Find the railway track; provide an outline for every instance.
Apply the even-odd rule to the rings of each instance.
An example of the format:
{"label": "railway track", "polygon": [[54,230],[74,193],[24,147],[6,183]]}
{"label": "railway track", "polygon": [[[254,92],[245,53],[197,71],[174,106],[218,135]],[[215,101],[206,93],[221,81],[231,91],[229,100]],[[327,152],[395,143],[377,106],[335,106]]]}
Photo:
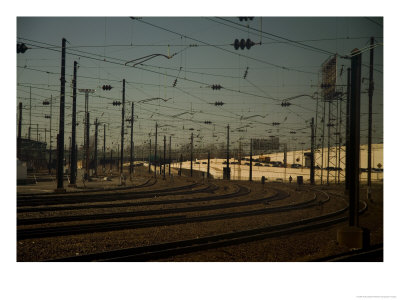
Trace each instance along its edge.
{"label": "railway track", "polygon": [[204,192],[212,192],[215,190],[214,186],[210,185],[200,189],[194,190],[192,189],[200,185],[199,183],[192,183],[192,184],[181,186],[149,191],[131,191],[117,194],[112,191],[107,191],[100,194],[96,194],[88,193],[72,195],[68,194],[58,195],[48,195],[40,197],[35,197],[27,199],[17,199],[17,209],[26,206],[36,206],[68,204],[74,204],[90,202],[102,202],[115,201],[117,195],[118,200],[135,199],[153,197],[158,197],[166,195],[180,195]]}
{"label": "railway track", "polygon": [[[180,241],[140,247],[117,250],[93,254],[56,259],[51,261],[116,261],[120,262],[125,261],[146,261],[163,259],[178,255],[187,254],[192,252],[201,251],[239,244],[257,241],[279,236],[323,228],[343,222],[349,218],[343,214],[347,211],[347,207],[331,213],[283,224],[243,231]],[[364,201],[364,205],[359,212],[361,214],[367,209],[367,205]]]}
{"label": "railway track", "polygon": [[[316,203],[316,196],[305,202],[285,206],[259,209],[245,211],[207,215],[202,216],[188,217],[179,213],[190,211],[214,210],[219,206],[216,204],[206,207],[171,209],[169,213],[175,215],[167,217],[149,218],[137,220],[129,220],[88,224],[39,228],[27,229],[21,229],[17,230],[17,239],[20,240],[32,238],[38,238],[89,233],[128,229],[142,228],[158,226],[164,226],[202,222],[236,218],[281,212],[286,211],[309,207],[315,205],[319,205],[322,203]],[[277,189],[276,194],[265,198],[254,200],[250,200],[254,205],[254,201],[258,203],[265,201],[269,202],[284,199],[290,195],[286,192]],[[221,204],[219,208],[235,207],[242,205],[237,203],[229,203],[225,204]],[[109,214],[105,218],[111,218],[113,214]],[[127,213],[119,216],[126,217]],[[61,221],[63,218],[53,220]],[[135,211],[129,214],[135,215]],[[249,202],[243,205],[250,205]],[[34,222],[33,220],[26,222]]]}
{"label": "railway track", "polygon": [[355,250],[335,255],[312,260],[312,262],[367,262],[365,261],[372,262],[370,261],[379,262],[383,262],[383,243],[381,244],[377,244],[364,249]]}
{"label": "railway track", "polygon": [[[147,210],[130,212],[113,213],[101,214],[65,216],[41,218],[21,219],[18,220],[18,225],[26,225],[61,222],[76,221],[102,219],[123,218],[132,217],[156,215],[172,214],[177,213],[209,210],[241,206],[261,202],[261,200],[253,200],[251,201],[246,201],[250,204],[234,203],[220,204],[185,207],[185,208]],[[250,190],[245,187],[240,186],[238,190],[232,193],[227,194],[196,198],[182,199],[153,200],[133,203],[120,203],[119,207],[135,207],[171,204],[193,203],[197,202],[212,201],[243,196],[249,194]],[[110,204],[106,205],[91,205],[90,207],[86,206],[73,206],[73,209],[102,208],[113,208],[118,207],[114,204]],[[58,207],[50,207],[51,211],[59,211]],[[67,209],[72,210],[69,206],[67,207],[60,207],[63,210]],[[44,211],[39,209],[38,211]]]}

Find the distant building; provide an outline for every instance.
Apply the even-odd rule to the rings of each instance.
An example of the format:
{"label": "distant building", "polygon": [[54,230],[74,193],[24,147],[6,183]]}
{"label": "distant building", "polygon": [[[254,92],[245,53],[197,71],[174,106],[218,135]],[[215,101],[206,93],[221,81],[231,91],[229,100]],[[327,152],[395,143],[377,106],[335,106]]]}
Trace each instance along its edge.
{"label": "distant building", "polygon": [[36,141],[22,138],[21,143],[20,157],[17,158],[22,161],[27,163],[27,168],[33,168],[37,169],[42,168],[47,168],[48,161],[46,159],[46,143]]}
{"label": "distant building", "polygon": [[279,150],[279,145],[280,147],[279,141],[279,137],[272,137],[268,139],[253,139],[252,142],[253,154],[257,155],[258,154],[266,153]]}

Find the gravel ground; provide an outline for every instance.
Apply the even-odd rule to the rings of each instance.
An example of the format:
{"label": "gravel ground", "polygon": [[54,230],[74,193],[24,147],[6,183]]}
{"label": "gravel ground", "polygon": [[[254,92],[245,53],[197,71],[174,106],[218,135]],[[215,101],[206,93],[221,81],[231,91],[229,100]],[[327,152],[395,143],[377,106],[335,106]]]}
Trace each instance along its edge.
{"label": "gravel ground", "polygon": [[[336,186],[330,186],[328,191],[333,192],[338,196],[331,196],[331,200],[323,205],[294,211],[222,220],[188,224],[112,231],[108,232],[24,240],[17,242],[17,261],[39,261],[85,254],[187,239],[274,225],[331,212],[343,208],[346,204],[342,197],[344,193],[343,188]],[[336,244],[336,233],[338,229],[347,224],[343,223],[328,228],[249,243],[172,257],[164,261],[305,261],[349,251],[343,247]],[[217,211],[229,212],[251,210],[268,207],[282,206],[312,199],[313,193],[309,191],[296,190],[296,184],[289,185],[268,183],[264,187],[258,182],[243,182],[237,182],[252,189],[251,195],[215,201],[206,201],[183,204],[171,204],[126,208],[98,209],[70,211],[51,212],[18,214],[18,218],[29,218],[61,215],[88,214],[156,209],[206,205],[256,199],[273,194],[273,188],[283,188],[291,193],[287,199],[272,202],[268,205],[262,204],[225,209]],[[371,244],[381,243],[383,239],[383,186],[374,186],[373,193],[374,202],[368,203],[369,207],[366,213],[360,217],[360,225],[371,230]],[[175,177],[174,182],[160,180],[148,190],[157,189],[188,184],[189,179]],[[214,195],[230,193],[238,189],[232,182],[210,180],[220,187]],[[181,199],[210,196],[209,192],[200,194],[157,197],[157,200],[170,199]],[[212,214],[216,214],[217,210],[200,212],[184,213],[188,216]],[[86,221],[85,223],[128,220],[132,218]],[[82,224],[84,222],[66,222],[64,223],[54,223],[46,226]],[[27,228],[42,227],[43,225],[18,226],[18,228]],[[135,199],[126,201],[139,202],[146,201],[146,199]],[[362,189],[360,194],[362,201],[366,194]],[[318,192],[318,200],[323,198]],[[204,187],[204,185],[194,188],[197,189]]]}

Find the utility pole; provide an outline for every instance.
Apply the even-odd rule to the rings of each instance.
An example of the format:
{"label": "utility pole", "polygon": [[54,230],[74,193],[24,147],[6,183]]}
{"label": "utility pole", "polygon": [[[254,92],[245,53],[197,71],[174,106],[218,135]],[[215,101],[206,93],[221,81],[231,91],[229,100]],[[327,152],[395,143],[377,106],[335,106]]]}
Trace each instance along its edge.
{"label": "utility pole", "polygon": [[227,126],[227,163],[226,172],[227,180],[230,180],[230,174],[229,159],[230,155],[229,154],[229,123]]}
{"label": "utility pole", "polygon": [[120,164],[119,163],[119,154],[120,152],[119,147],[119,143],[117,146],[117,162],[116,160],[117,171],[119,171]]}
{"label": "utility pole", "polygon": [[106,151],[106,124],[104,124],[104,135],[103,139],[104,137],[103,144],[103,169],[105,172],[105,163],[106,157],[105,159]]}
{"label": "utility pole", "polygon": [[130,123],[131,121],[131,126],[130,147],[130,173],[131,176],[133,172],[133,149],[134,151],[133,144],[133,132],[134,114],[134,104],[132,101],[131,106],[131,116]]}
{"label": "utility pole", "polygon": [[86,115],[86,150],[85,148],[86,154],[86,161],[85,159],[86,165],[86,173],[88,177],[89,175],[89,164],[90,160],[89,155],[89,147],[90,143],[89,134],[90,121],[89,123],[90,117],[89,112],[87,112]]}
{"label": "utility pole", "polygon": [[169,161],[168,159],[169,163],[169,171],[168,173],[170,177],[171,173],[171,145],[172,137],[170,134],[169,149]]}
{"label": "utility pole", "polygon": [[370,57],[369,78],[369,88],[368,93],[369,99],[368,132],[368,177],[367,182],[368,188],[367,190],[368,200],[371,200],[371,156],[372,130],[372,100],[374,88],[373,73],[374,50],[373,48],[374,42],[374,37],[371,37],[370,44],[371,47],[370,52]]}
{"label": "utility pole", "polygon": [[70,185],[76,185],[76,179],[77,165],[76,160],[77,162],[76,147],[76,102],[77,96],[76,92],[77,76],[77,63],[78,62],[74,61],[73,86],[73,95],[72,116],[72,140],[71,151],[72,149],[71,158],[71,176]]}
{"label": "utility pole", "polygon": [[123,79],[123,83],[122,100],[122,116],[121,135],[121,157],[120,168],[120,172],[123,173],[123,160],[124,142],[124,128],[125,102],[125,79]]}
{"label": "utility pole", "polygon": [[287,160],[287,145],[285,142],[284,147],[284,182],[286,182],[286,176]]}
{"label": "utility pole", "polygon": [[155,167],[155,178],[157,175],[156,176],[157,172],[157,133],[158,125],[156,121],[155,136],[155,149],[154,153],[155,153],[154,157]]}
{"label": "utility pole", "polygon": [[96,177],[97,175],[97,153],[98,137],[98,120],[96,117],[95,124],[95,141],[94,158],[94,170],[95,168],[94,173]]}
{"label": "utility pole", "polygon": [[253,157],[252,159],[253,153],[253,145],[252,147],[253,143],[251,138],[250,141],[250,164],[249,168],[250,166],[249,171],[249,181],[252,181],[252,169]]}
{"label": "utility pole", "polygon": [[338,230],[337,235],[339,245],[343,245],[352,248],[361,249],[368,245],[369,237],[369,231],[359,227],[359,177],[360,141],[360,107],[361,73],[361,67],[362,59],[360,50],[354,49],[351,53],[351,81],[350,126],[350,145],[349,167],[349,194],[349,221],[348,226]]}
{"label": "utility pole", "polygon": [[191,134],[191,152],[190,159],[191,163],[190,164],[190,175],[192,178],[193,174],[193,131]]}
{"label": "utility pole", "polygon": [[62,40],[62,51],[61,74],[61,79],[60,104],[60,108],[59,131],[59,135],[57,149],[57,167],[58,165],[57,174],[57,187],[56,191],[65,192],[65,189],[63,189],[63,172],[64,150],[63,152],[64,144],[64,121],[65,99],[65,67],[66,45],[66,40],[64,37]]}
{"label": "utility pole", "polygon": [[93,93],[96,91],[93,89],[80,89],[77,91],[85,93],[85,116],[84,137],[85,165],[85,171],[87,176],[88,176],[89,170],[89,125],[90,127],[89,118],[89,93]]}
{"label": "utility pole", "polygon": [[31,85],[30,88],[30,106],[29,113],[30,111],[29,116],[29,124],[28,137],[29,141],[31,138],[31,106],[32,108],[31,102],[32,98],[31,100]]}
{"label": "utility pole", "polygon": [[360,147],[360,98],[361,76],[361,54],[357,48],[352,51],[351,66],[351,92],[350,115],[350,146],[349,185],[349,211],[350,215],[349,222],[349,226],[358,226],[359,189],[359,169]]}
{"label": "utility pole", "polygon": [[163,178],[165,181],[165,169],[166,153],[166,137],[164,134],[164,151],[163,166]]}
{"label": "utility pole", "polygon": [[182,166],[183,158],[181,153],[180,158],[180,167],[179,176],[182,176]]}
{"label": "utility pole", "polygon": [[151,173],[151,137],[149,140],[149,167],[148,172]]}
{"label": "utility pole", "polygon": [[22,102],[19,102],[19,113],[18,130],[17,148],[17,158],[20,159],[21,159],[21,144],[22,140],[21,140],[22,122]]}
{"label": "utility pole", "polygon": [[49,173],[51,173],[52,165],[52,96],[51,94],[50,103],[50,132],[49,141],[50,139],[49,145],[50,143],[49,152],[50,150],[49,157]]}
{"label": "utility pole", "polygon": [[210,177],[210,151],[208,151],[208,155],[207,168],[207,179],[211,178]]}
{"label": "utility pole", "polygon": [[311,123],[311,150],[310,165],[311,163],[310,170],[310,184],[313,185],[314,185],[315,181],[315,177],[314,179],[315,173],[314,156],[314,118],[312,118]]}
{"label": "utility pole", "polygon": [[112,169],[113,162],[112,157],[113,151],[111,148],[110,153],[110,172]]}
{"label": "utility pole", "polygon": [[345,185],[346,191],[349,191],[350,179],[350,126],[350,119],[351,87],[351,68],[347,68],[347,90],[346,117],[346,138],[345,169]]}

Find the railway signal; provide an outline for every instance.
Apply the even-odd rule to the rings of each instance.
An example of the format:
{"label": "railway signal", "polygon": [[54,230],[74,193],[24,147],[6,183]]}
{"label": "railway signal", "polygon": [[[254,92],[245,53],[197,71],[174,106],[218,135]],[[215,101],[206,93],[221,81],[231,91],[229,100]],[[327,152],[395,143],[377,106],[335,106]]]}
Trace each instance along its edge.
{"label": "railway signal", "polygon": [[110,85],[103,85],[102,88],[103,90],[107,90],[107,91],[112,89],[113,87]]}

